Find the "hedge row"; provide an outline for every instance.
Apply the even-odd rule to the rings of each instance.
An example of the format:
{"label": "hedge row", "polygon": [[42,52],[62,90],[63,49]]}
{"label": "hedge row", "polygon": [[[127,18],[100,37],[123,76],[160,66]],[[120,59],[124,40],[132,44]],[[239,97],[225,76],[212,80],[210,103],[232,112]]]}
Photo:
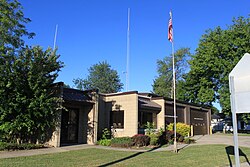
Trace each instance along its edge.
{"label": "hedge row", "polygon": [[44,148],[44,145],[39,144],[23,143],[22,144],[12,143],[0,142],[0,151],[7,150],[26,150],[35,149]]}

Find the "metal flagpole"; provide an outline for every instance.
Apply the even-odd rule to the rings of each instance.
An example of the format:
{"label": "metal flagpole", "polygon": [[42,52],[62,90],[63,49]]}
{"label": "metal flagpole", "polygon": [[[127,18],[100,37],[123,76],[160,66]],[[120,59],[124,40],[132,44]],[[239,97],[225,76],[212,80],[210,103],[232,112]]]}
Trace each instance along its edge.
{"label": "metal flagpole", "polygon": [[172,41],[172,49],[173,65],[173,92],[174,108],[174,152],[177,152],[177,148],[176,133],[176,89],[175,86],[176,88],[176,83],[175,79],[176,81],[175,74],[175,67],[174,52],[174,44]]}
{"label": "metal flagpole", "polygon": [[172,49],[173,65],[173,92],[174,108],[174,152],[177,152],[177,148],[176,133],[176,90],[175,86],[176,87],[175,71],[175,67],[174,52],[174,44],[172,41]]}
{"label": "metal flagpole", "polygon": [[54,39],[53,51],[54,51],[56,46],[57,32],[58,28],[58,24],[57,23],[56,27]]}
{"label": "metal flagpole", "polygon": [[172,55],[173,71],[173,101],[174,105],[173,103],[174,107],[173,106],[174,110],[174,152],[177,152],[177,148],[176,133],[176,82],[175,67],[174,51],[174,39],[173,41],[174,37],[173,28],[172,24],[173,22],[172,12],[170,10],[170,15],[171,23],[168,24],[171,24],[172,27],[169,27],[172,29],[170,30],[171,36],[169,38],[170,42],[171,40],[172,46]]}
{"label": "metal flagpole", "polygon": [[126,91],[128,91],[129,87],[129,65],[130,49],[130,8],[128,8],[128,21],[127,36],[127,56],[126,71]]}

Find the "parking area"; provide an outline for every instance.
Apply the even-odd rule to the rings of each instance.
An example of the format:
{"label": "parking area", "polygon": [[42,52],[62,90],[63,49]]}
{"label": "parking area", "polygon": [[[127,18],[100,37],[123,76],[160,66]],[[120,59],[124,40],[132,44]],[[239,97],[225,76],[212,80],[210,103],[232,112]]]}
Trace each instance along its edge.
{"label": "parking area", "polygon": [[[196,139],[196,144],[202,145],[205,144],[219,144],[234,145],[233,140],[233,135],[225,134],[213,134],[211,135],[203,135],[205,136],[199,135],[195,136],[192,138]],[[250,135],[248,136],[238,136],[239,146],[246,147],[250,147]]]}

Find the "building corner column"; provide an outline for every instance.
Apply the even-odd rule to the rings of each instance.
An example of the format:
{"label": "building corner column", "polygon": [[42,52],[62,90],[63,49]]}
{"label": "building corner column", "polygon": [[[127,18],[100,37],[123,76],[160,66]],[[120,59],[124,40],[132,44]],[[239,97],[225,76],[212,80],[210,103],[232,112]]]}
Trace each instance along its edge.
{"label": "building corner column", "polygon": [[94,93],[94,99],[93,99],[95,103],[94,107],[93,118],[93,122],[94,128],[93,126],[94,130],[93,143],[94,145],[97,141],[98,127],[98,120],[99,104],[99,94],[97,89]]}

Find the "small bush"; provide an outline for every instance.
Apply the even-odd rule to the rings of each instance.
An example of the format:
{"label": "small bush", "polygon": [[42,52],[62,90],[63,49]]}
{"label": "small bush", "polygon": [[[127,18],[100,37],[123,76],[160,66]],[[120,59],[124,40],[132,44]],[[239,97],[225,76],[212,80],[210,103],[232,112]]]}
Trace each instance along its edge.
{"label": "small bush", "polygon": [[111,146],[114,147],[123,147],[127,148],[133,146],[133,143],[132,138],[128,137],[119,137],[117,138],[113,138],[111,141]]}
{"label": "small bush", "polygon": [[[167,139],[168,143],[171,143],[172,140],[173,142],[174,138],[174,131],[167,131],[166,134],[166,141]],[[183,142],[184,138],[181,134],[177,133],[176,134],[176,140],[179,142]]]}
{"label": "small bush", "polygon": [[173,145],[174,143],[174,141],[173,140],[169,140],[168,143],[169,145]]}
{"label": "small bush", "polygon": [[150,138],[150,145],[158,146],[159,145],[163,145],[167,143],[166,132],[162,131],[158,131],[160,132],[150,134],[149,136]]}
{"label": "small bush", "polygon": [[188,144],[195,143],[195,139],[187,138],[185,138],[184,141],[185,144]]}
{"label": "small bush", "polygon": [[184,141],[184,137],[182,135],[177,138],[178,140],[178,142],[183,142]]}
{"label": "small bush", "polygon": [[150,139],[150,145],[154,145],[155,146],[159,144],[159,136],[157,134],[153,133],[149,135]]}
{"label": "small bush", "polygon": [[98,141],[97,144],[104,146],[110,146],[111,144],[111,139],[102,139]]}
{"label": "small bush", "polygon": [[0,151],[5,150],[26,150],[35,149],[44,148],[44,145],[40,144],[23,143],[22,144],[12,143],[0,142]]}
{"label": "small bush", "polygon": [[145,134],[147,135],[151,135],[149,134],[155,133],[155,128],[156,128],[154,123],[147,122],[147,124],[145,126],[146,130],[145,128]]}
{"label": "small bush", "polygon": [[102,130],[102,139],[111,139],[112,135],[111,137],[111,131],[107,128],[106,128]]}
{"label": "small bush", "polygon": [[163,145],[167,143],[166,132],[164,131],[160,131],[159,134],[159,138],[158,143],[161,145]]}
{"label": "small bush", "polygon": [[150,137],[142,134],[136,134],[138,135],[134,135],[132,138],[133,144],[134,145],[138,147],[146,146],[149,145],[150,139]]}
{"label": "small bush", "polygon": [[7,148],[7,143],[3,142],[0,142],[0,152],[2,150],[6,150]]}
{"label": "small bush", "polygon": [[111,136],[112,138],[110,130],[107,128],[106,128],[102,130],[102,138],[96,143],[99,145],[106,146],[110,146],[111,144]]}
{"label": "small bush", "polygon": [[[187,137],[190,131],[190,125],[185,124],[183,123],[179,123],[179,121],[176,125],[176,132],[185,137]],[[173,123],[169,123],[171,124],[167,125],[167,130],[171,131],[174,130],[174,124]]]}

